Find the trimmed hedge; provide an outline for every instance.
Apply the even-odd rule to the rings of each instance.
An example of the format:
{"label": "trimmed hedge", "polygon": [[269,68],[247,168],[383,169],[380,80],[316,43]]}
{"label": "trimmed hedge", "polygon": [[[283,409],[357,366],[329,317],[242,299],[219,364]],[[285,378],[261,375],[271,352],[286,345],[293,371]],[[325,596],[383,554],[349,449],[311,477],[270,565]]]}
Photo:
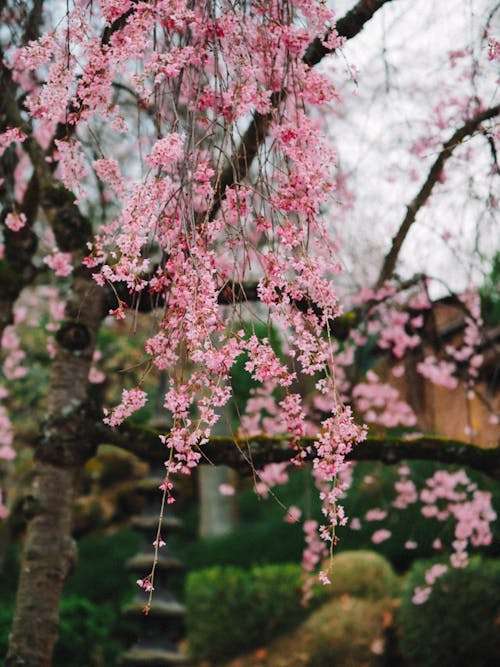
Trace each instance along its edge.
{"label": "trimmed hedge", "polygon": [[431,595],[425,603],[416,606],[412,601],[415,586],[425,586],[424,579],[425,572],[438,561],[417,562],[407,576],[399,616],[401,635],[400,647],[403,655],[411,664],[420,667],[442,667],[447,664],[456,667],[495,667],[500,664],[500,560],[484,560],[477,557],[472,559],[466,569],[450,569],[434,583]]}
{"label": "trimmed hedge", "polygon": [[255,567],[248,571],[233,567],[215,567],[190,573],[187,580],[186,593],[188,641],[191,653],[198,659],[208,658],[219,660],[253,647],[264,645],[281,632],[291,628],[305,618],[310,610],[301,605],[301,568],[295,563]]}

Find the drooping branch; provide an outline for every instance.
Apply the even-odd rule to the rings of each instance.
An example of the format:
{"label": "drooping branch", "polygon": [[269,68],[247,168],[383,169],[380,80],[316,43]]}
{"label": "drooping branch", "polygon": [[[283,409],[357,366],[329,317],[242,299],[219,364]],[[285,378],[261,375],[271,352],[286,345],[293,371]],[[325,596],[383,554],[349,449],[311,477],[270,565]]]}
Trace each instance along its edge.
{"label": "drooping branch", "polygon": [[[376,460],[392,465],[404,460],[426,460],[450,465],[455,464],[472,468],[496,480],[500,478],[500,446],[489,450],[467,442],[434,436],[424,436],[416,439],[407,440],[399,438],[370,437],[358,446],[348,455],[348,459],[353,461]],[[251,474],[252,469],[259,469],[271,462],[289,461],[297,455],[297,449],[290,448],[288,438],[259,436],[247,439],[228,437],[211,437],[209,443],[200,447],[203,462],[216,465],[228,465],[244,473]],[[164,460],[167,452],[158,439],[159,434],[156,430],[128,424],[117,430],[108,430],[106,436],[102,430],[98,437],[105,438],[103,442],[119,446],[149,460]],[[312,447],[314,438],[305,438],[300,441],[300,447],[305,450]],[[306,459],[311,460],[315,455],[312,448]]]}
{"label": "drooping branch", "polygon": [[[220,207],[226,188],[232,186],[235,182],[243,180],[247,175],[251,165],[260,147],[266,139],[273,117],[272,112],[265,114],[255,112],[249,125],[241,140],[231,160],[225,167],[217,181],[215,190],[214,203],[209,213],[209,219],[213,219]],[[365,25],[382,6],[392,0],[359,0],[355,7],[337,22],[335,29],[340,37],[350,39],[359,34]],[[316,65],[327,55],[334,51],[326,48],[320,40],[316,39],[309,46],[303,59],[304,63],[312,67]],[[284,90],[272,94],[270,102],[273,109],[285,98],[286,94]]]}
{"label": "drooping branch", "polygon": [[424,183],[416,196],[408,206],[406,214],[392,242],[390,250],[385,259],[376,284],[378,289],[392,276],[401,248],[416,217],[421,208],[425,205],[441,175],[446,162],[461,143],[476,132],[482,123],[500,114],[500,105],[496,105],[478,113],[461,127],[455,131],[448,141],[444,144],[433,164]]}

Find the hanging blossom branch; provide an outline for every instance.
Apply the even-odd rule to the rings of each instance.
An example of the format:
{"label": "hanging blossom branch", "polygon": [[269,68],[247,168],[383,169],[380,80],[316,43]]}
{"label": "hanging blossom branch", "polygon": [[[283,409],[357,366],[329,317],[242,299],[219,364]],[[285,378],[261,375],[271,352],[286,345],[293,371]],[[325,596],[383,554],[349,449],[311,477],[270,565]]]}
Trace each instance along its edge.
{"label": "hanging blossom branch", "polygon": [[393,239],[391,248],[385,259],[376,284],[376,288],[380,288],[393,274],[401,248],[416,217],[421,208],[425,205],[441,175],[446,162],[452,155],[454,150],[468,137],[472,136],[478,129],[482,123],[495,117],[500,114],[500,105],[496,105],[478,113],[457,130],[443,146],[433,164],[425,181],[417,195],[407,207],[407,212],[396,234]]}
{"label": "hanging blossom branch", "polygon": [[[170,372],[164,406],[172,415],[173,427],[161,438],[168,450],[167,472],[188,472],[200,461],[200,449],[230,396],[230,370],[239,354],[248,353],[246,369],[256,382],[275,381],[282,391],[283,431],[296,441],[305,433],[301,395],[292,391],[296,370],[283,363],[268,342],[237,328],[238,314],[220,309],[219,295],[225,284],[258,277],[257,295],[279,327],[288,332],[288,339],[303,372],[311,376],[324,372],[316,385],[320,392],[332,394],[332,414],[318,426],[316,473],[333,486],[324,510],[332,530],[340,519],[336,481],[345,454],[365,435],[334,389],[333,347],[323,337],[323,331],[340,311],[330,277],[339,270],[320,210],[336,186],[330,171],[336,159],[303,107],[336,100],[335,89],[327,74],[317,72],[303,59],[309,45],[318,38],[331,53],[343,43],[334,29],[334,16],[321,2],[288,3],[284,13],[279,6],[262,4],[255,13],[248,3],[227,3],[218,15],[211,3],[191,7],[180,3],[174,16],[168,3],[121,5],[103,0],[98,9],[69,11],[56,31],[11,53],[12,80],[25,89],[24,108],[38,130],[57,132],[46,153],[31,133],[25,143],[40,184],[41,200],[61,252],[76,264],[88,242],[87,272],[79,270],[82,288],[88,289],[91,273],[100,287],[125,284],[136,297],[145,293],[164,302],[164,314],[157,333],[146,343],[152,366]],[[115,103],[113,82],[126,80],[141,100],[155,107],[154,130],[136,137],[144,159],[130,175],[127,168],[130,156],[111,135],[130,136],[123,110]],[[104,223],[95,239],[72,197],[90,200],[92,189],[84,190],[91,142],[101,157],[91,163],[94,173],[116,200],[117,217]],[[91,335],[69,322],[61,327],[57,340],[64,349],[88,349],[94,342],[94,330],[105,312],[94,313]],[[147,402],[146,391],[140,386],[124,390],[121,404],[107,414],[105,422],[114,427]],[[265,131],[234,153],[233,138],[253,111],[266,119]],[[241,185],[259,148],[267,153],[249,187]],[[163,257],[152,277],[147,247],[157,247]],[[218,169],[227,159],[231,172],[229,180]],[[122,319],[124,303],[120,300],[112,314]],[[95,139],[104,118],[110,131]],[[384,3],[359,2],[374,11]],[[67,191],[55,187],[55,172]],[[273,138],[271,147],[263,144],[267,134]],[[368,18],[368,14],[359,20],[358,31]],[[67,124],[68,132],[62,137],[59,129]],[[52,454],[45,446],[45,460]]]}
{"label": "hanging blossom branch", "polygon": [[[251,165],[260,147],[268,137],[273,118],[273,112],[264,114],[256,111],[231,160],[226,166],[218,178],[214,195],[214,202],[208,218],[213,219],[219,209],[227,188],[244,179],[248,173]],[[383,5],[393,0],[360,0],[344,17],[338,20],[335,26],[335,33],[341,38],[348,40],[359,34],[374,15]],[[319,38],[314,39],[308,47],[302,61],[306,66],[313,67],[321,62],[325,56],[333,53],[336,49],[325,46],[331,33],[329,31],[323,40]],[[275,110],[281,102],[285,100],[287,93],[285,89],[273,93],[270,98],[271,108]]]}

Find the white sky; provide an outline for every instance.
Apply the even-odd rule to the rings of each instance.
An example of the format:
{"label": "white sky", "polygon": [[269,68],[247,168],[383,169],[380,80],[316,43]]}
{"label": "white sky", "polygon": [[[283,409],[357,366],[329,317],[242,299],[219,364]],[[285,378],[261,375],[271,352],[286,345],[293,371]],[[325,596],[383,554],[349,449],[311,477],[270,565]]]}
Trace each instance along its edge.
{"label": "white sky", "polygon": [[[436,155],[433,148],[420,160],[408,152],[416,138],[430,136],[429,122],[435,117],[433,108],[443,102],[449,108],[452,98],[463,100],[472,93],[472,81],[464,79],[464,66],[469,60],[461,60],[455,69],[450,68],[449,52],[463,49],[472,44],[476,54],[480,54],[480,39],[488,13],[495,4],[492,0],[394,0],[383,7],[358,36],[347,43],[344,53],[347,62],[359,68],[359,83],[353,95],[347,92],[341,118],[332,119],[329,129],[338,147],[342,167],[349,172],[349,184],[356,196],[356,202],[342,226],[346,263],[358,282],[375,280],[385,252],[405,213],[405,207],[418,192]],[[493,187],[500,199],[499,176],[494,183],[489,172],[491,163],[489,149],[484,137],[477,137],[458,150],[446,169],[447,181],[438,187],[407,237],[398,267],[400,274],[407,278],[417,272],[428,272],[459,292],[465,287],[471,274],[476,281],[480,278],[481,257],[500,250],[500,221],[485,209],[485,202]],[[480,58],[486,72],[477,89],[486,106],[499,103],[498,65],[485,60],[485,47]],[[441,141],[448,139],[461,122],[447,122],[442,130]],[[339,0],[333,3],[339,17],[356,3]],[[465,162],[459,159],[469,147],[475,151]],[[443,294],[443,286],[436,282],[433,288],[434,295]],[[342,80],[342,60],[337,60],[338,79]],[[449,241],[443,242],[442,233],[452,235]],[[496,23],[498,34],[500,26],[500,9]]]}

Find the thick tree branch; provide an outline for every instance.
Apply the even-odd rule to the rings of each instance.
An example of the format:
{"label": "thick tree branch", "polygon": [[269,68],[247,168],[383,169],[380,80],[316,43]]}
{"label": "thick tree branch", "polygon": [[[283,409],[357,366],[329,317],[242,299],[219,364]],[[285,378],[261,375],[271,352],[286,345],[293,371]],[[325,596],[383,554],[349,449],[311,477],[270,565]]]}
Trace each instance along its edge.
{"label": "thick tree branch", "polygon": [[402,246],[412,225],[415,221],[417,215],[421,208],[425,205],[441,175],[446,162],[451,156],[456,148],[468,137],[475,133],[484,121],[492,119],[500,113],[500,105],[496,105],[477,114],[456,131],[444,145],[433,164],[425,181],[417,195],[407,207],[407,212],[396,234],[393,239],[391,248],[385,259],[376,284],[377,289],[381,287],[385,281],[391,278]]}
{"label": "thick tree branch", "polygon": [[[339,36],[343,37],[347,40],[352,38],[359,34],[366,24],[382,6],[392,0],[360,0],[344,17],[338,20],[335,29]],[[303,59],[306,64],[312,67],[319,63],[325,56],[332,53],[333,51],[325,47],[322,41],[317,38],[309,46]]]}
{"label": "thick tree branch", "polygon": [[[378,460],[390,465],[396,464],[402,460],[427,460],[445,464],[455,464],[468,467],[481,472],[494,479],[500,479],[500,447],[486,449],[470,443],[434,436],[425,436],[413,440],[371,437],[353,449],[348,458],[353,461],[370,460]],[[287,438],[259,436],[254,438],[242,439],[227,437],[212,437],[209,443],[201,447],[202,462],[230,466],[248,474],[268,463],[291,460],[298,452],[294,449],[290,449]],[[116,445],[148,460],[165,460],[167,451],[161,445],[158,438],[159,431],[139,426],[126,425],[117,430],[100,431],[99,436],[103,442]],[[303,438],[299,444],[304,448],[313,445],[313,438]],[[308,459],[314,458],[314,454],[309,454]]]}
{"label": "thick tree branch", "polygon": [[43,10],[44,0],[34,0],[32,7],[26,22],[22,43],[25,44],[38,38],[40,34],[40,29],[43,19]]}

